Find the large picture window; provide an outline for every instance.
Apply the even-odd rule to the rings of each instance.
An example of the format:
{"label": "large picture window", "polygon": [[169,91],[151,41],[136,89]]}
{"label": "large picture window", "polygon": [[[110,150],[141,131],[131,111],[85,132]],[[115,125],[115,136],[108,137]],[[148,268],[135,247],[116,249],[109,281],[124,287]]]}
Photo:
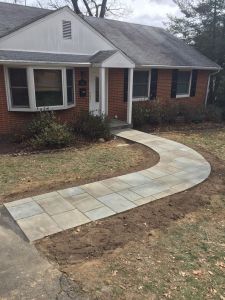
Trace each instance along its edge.
{"label": "large picture window", "polygon": [[10,91],[11,99],[11,103],[13,107],[20,107],[29,108],[29,100],[28,91],[27,76],[27,72],[25,68],[10,68],[9,71]]}
{"label": "large picture window", "polygon": [[149,83],[149,71],[142,71],[136,70],[135,72],[134,70],[133,87],[133,98],[146,98],[148,97]]}
{"label": "large picture window", "polygon": [[35,93],[36,99],[36,106],[39,107],[58,106],[63,105],[63,101],[62,80],[62,74],[61,70],[53,70],[39,69],[35,69],[34,72]]}
{"label": "large picture window", "polygon": [[59,68],[61,69],[55,69],[25,67],[23,68],[8,68],[8,92],[9,106],[11,110],[32,111],[43,109],[53,110],[56,109],[65,109],[70,107],[75,104],[74,77],[74,73],[73,69]]}
{"label": "large picture window", "polygon": [[176,93],[178,97],[181,96],[189,96],[190,92],[191,74],[191,72],[189,71],[178,71],[177,78],[177,88]]}

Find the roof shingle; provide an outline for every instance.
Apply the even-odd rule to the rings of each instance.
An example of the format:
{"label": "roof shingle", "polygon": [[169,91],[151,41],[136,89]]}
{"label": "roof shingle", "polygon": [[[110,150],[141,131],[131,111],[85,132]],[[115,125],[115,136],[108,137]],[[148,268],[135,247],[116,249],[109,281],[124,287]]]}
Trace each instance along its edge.
{"label": "roof shingle", "polygon": [[91,17],[84,17],[84,20],[106,38],[113,43],[116,47],[122,51],[138,65],[164,66],[173,67],[186,67],[220,68],[219,66],[196,50],[171,34],[165,30],[161,28],[124,22],[106,19],[103,19]]}
{"label": "roof shingle", "polygon": [[40,8],[26,6],[1,2],[0,3],[0,37],[4,36],[12,32],[33,22],[53,12],[55,11],[51,10]]}
{"label": "roof shingle", "polygon": [[20,51],[16,51],[0,50],[0,62],[3,61],[30,62],[39,62],[62,63],[70,63],[68,64],[75,63],[89,63],[92,56],[88,55],[82,55],[68,54],[52,53],[34,52]]}
{"label": "roof shingle", "polygon": [[[111,42],[114,46],[120,50],[139,66],[172,67],[186,67],[215,69],[219,69],[219,66],[196,50],[179,39],[175,37],[165,30],[161,28],[106,19],[90,17],[82,17],[86,22],[103,36]],[[54,12],[54,10],[45,9],[12,4],[0,2],[0,38]],[[110,51],[101,51],[92,57],[93,62],[101,62],[110,56]],[[20,54],[15,51],[10,51],[9,55],[19,57]],[[40,58],[40,53],[33,56],[34,61],[36,57]],[[45,53],[45,58],[49,58],[50,62],[52,56],[47,57]],[[2,57],[5,57],[6,53],[2,53]]]}

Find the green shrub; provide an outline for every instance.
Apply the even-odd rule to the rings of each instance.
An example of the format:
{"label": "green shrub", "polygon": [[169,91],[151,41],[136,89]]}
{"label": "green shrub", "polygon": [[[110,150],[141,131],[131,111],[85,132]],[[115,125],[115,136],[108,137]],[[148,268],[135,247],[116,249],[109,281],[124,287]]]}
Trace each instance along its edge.
{"label": "green shrub", "polygon": [[179,106],[176,104],[169,104],[171,105],[163,104],[165,105],[161,105],[161,120],[163,123],[170,124],[175,123],[179,114]]}
{"label": "green shrub", "polygon": [[148,119],[147,120],[148,124],[157,125],[161,123],[162,122],[161,109],[161,105],[157,103],[149,103],[148,115]]}
{"label": "green shrub", "polygon": [[35,149],[52,148],[59,148],[67,146],[72,142],[73,138],[71,133],[68,127],[64,124],[58,123],[54,113],[50,112],[41,112],[39,116],[34,118],[28,126],[27,133],[28,143],[31,147]]}
{"label": "green shrub", "polygon": [[183,117],[184,117],[184,121],[187,123],[193,122],[194,123],[200,123],[204,121],[205,119],[205,110],[203,106],[195,106],[189,104],[189,103],[187,104],[180,104],[179,107],[179,115]]}
{"label": "green shrub", "polygon": [[73,125],[74,131],[78,134],[83,135],[83,136],[92,140],[95,140],[100,138],[109,139],[111,135],[110,130],[109,119],[107,118],[103,115],[94,115],[90,112],[80,112],[79,114],[75,116],[75,120]]}
{"label": "green shrub", "polygon": [[207,121],[216,122],[222,122],[223,118],[224,111],[223,110],[223,109],[214,105],[210,105],[206,108],[205,115],[206,115],[206,119]]}
{"label": "green shrub", "polygon": [[133,104],[132,113],[132,117],[133,127],[136,128],[140,128],[144,125],[148,123],[150,112],[149,113],[149,108],[145,106],[140,103],[135,103]]}

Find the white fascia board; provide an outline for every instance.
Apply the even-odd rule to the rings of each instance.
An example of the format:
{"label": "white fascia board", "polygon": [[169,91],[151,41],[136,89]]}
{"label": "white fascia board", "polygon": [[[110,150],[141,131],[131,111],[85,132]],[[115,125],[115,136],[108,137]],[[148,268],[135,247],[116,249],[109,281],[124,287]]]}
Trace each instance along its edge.
{"label": "white fascia board", "polygon": [[218,68],[216,67],[210,67],[194,66],[177,66],[161,65],[137,65],[136,63],[136,68],[149,68],[166,69],[190,69],[207,70],[220,70],[223,68],[219,67]]}
{"label": "white fascia board", "polygon": [[92,64],[87,62],[83,63],[77,62],[58,62],[40,61],[26,61],[4,60],[0,60],[0,64],[5,65],[24,65],[29,66],[40,65],[44,66],[42,65],[50,66],[48,65],[61,66],[67,66],[65,67],[72,66],[82,66],[89,66]]}

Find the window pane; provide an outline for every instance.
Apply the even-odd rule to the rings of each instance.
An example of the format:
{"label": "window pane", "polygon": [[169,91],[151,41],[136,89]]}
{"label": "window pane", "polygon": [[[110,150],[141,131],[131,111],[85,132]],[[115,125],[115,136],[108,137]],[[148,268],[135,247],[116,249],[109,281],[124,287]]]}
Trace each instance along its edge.
{"label": "window pane", "polygon": [[96,77],[95,82],[95,101],[98,102],[99,102],[99,77]]}
{"label": "window pane", "polygon": [[148,82],[149,72],[147,71],[134,71],[133,89],[133,97],[148,97]]}
{"label": "window pane", "polygon": [[67,69],[66,72],[67,88],[67,103],[69,104],[73,104],[74,102],[74,94],[73,85],[74,87],[73,82],[73,70],[71,69]]}
{"label": "window pane", "polygon": [[29,102],[28,89],[26,88],[11,88],[11,96],[12,106],[15,107],[29,107]]}
{"label": "window pane", "polygon": [[13,107],[29,107],[28,84],[27,86],[27,76],[26,69],[24,68],[10,68],[9,71],[10,90],[11,92],[11,103]]}
{"label": "window pane", "polygon": [[72,69],[68,69],[66,70],[67,80],[67,86],[72,86],[73,84],[73,70]]}
{"label": "window pane", "polygon": [[26,69],[16,68],[10,68],[9,71],[10,78],[10,82],[12,87],[27,87],[27,76]]}
{"label": "window pane", "polygon": [[177,95],[188,95],[189,93],[190,82],[190,78],[191,72],[187,71],[180,71],[178,72],[177,87]]}
{"label": "window pane", "polygon": [[148,95],[148,86],[146,85],[135,85],[133,89],[133,96],[136,97],[147,97]]}
{"label": "window pane", "polygon": [[36,98],[36,105],[37,107],[46,106],[56,106],[63,105],[62,79],[62,75],[61,70],[49,70],[39,69],[34,71],[35,92]]}
{"label": "window pane", "polygon": [[67,100],[68,104],[73,104],[74,103],[74,99],[73,88],[71,87],[67,87]]}
{"label": "window pane", "polygon": [[134,83],[137,84],[147,84],[148,82],[148,73],[150,72],[146,71],[134,71]]}

